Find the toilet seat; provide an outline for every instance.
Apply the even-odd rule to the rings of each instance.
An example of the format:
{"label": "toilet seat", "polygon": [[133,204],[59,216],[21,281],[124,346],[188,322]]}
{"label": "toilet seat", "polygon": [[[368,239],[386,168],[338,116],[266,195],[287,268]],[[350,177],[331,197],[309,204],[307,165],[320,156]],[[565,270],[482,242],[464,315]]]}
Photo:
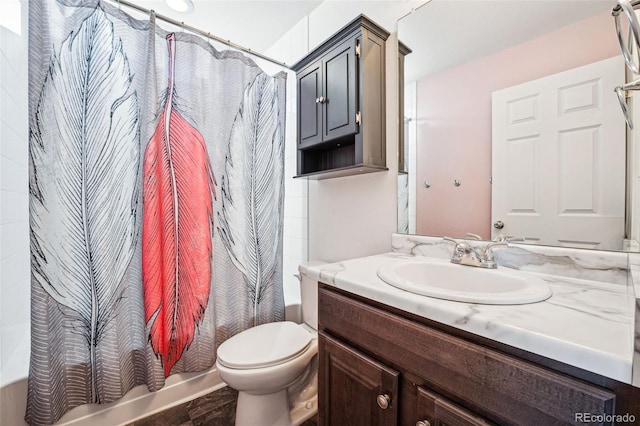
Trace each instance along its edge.
{"label": "toilet seat", "polygon": [[307,330],[296,323],[286,321],[263,324],[246,330],[232,337],[220,345],[217,351],[218,362],[227,368],[242,369],[253,369],[273,366],[284,363],[298,356],[308,348],[313,337]]}

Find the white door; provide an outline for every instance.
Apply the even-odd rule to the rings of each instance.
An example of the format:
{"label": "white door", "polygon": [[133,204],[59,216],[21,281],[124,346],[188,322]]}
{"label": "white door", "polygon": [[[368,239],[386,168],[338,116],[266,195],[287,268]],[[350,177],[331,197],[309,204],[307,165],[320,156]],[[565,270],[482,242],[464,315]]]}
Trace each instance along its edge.
{"label": "white door", "polygon": [[492,104],[492,222],[503,221],[504,229],[492,228],[493,237],[500,234],[523,237],[531,243],[605,249],[621,249],[624,236],[625,192],[625,125],[614,90],[615,86],[624,84],[625,68],[622,57],[615,57],[505,89],[493,93]]}

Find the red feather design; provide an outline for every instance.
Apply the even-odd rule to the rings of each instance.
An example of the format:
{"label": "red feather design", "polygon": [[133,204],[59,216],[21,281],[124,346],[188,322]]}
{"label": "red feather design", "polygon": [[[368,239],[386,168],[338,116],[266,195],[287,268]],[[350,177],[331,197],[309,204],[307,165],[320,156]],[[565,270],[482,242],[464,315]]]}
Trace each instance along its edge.
{"label": "red feather design", "polygon": [[144,177],[143,200],[144,207],[142,241],[142,266],[145,318],[147,322],[154,317],[149,337],[154,353],[161,358],[166,376],[192,342],[196,328],[203,318],[210,292],[213,222],[212,199],[216,197],[215,181],[205,143],[201,134],[183,118],[173,105],[175,66],[175,33],[167,36],[169,55],[169,84],[166,102],[155,131],[147,146],[144,158]]}

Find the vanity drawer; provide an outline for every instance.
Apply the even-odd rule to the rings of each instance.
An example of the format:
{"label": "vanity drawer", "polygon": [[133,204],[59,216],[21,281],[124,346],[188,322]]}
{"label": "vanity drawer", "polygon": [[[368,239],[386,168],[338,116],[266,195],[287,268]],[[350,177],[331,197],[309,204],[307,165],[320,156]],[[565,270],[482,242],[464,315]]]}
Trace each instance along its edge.
{"label": "vanity drawer", "polygon": [[615,394],[607,390],[486,347],[465,340],[377,308],[339,293],[326,286],[319,289],[319,315],[320,329],[347,341],[385,363],[422,381],[417,380],[414,387],[423,386],[499,424],[544,425],[576,423],[576,413],[603,414],[613,414],[615,405]]}

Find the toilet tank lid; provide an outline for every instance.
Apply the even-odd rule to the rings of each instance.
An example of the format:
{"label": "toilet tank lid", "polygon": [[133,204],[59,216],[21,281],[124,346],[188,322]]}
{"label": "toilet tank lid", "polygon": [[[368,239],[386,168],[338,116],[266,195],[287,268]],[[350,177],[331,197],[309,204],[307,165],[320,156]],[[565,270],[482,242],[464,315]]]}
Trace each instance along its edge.
{"label": "toilet tank lid", "polygon": [[295,357],[308,347],[312,338],[311,334],[300,325],[289,321],[263,324],[246,330],[232,337],[221,344],[217,351],[218,361],[227,367],[241,369],[257,368],[277,365]]}
{"label": "toilet tank lid", "polygon": [[322,266],[327,264],[329,262],[319,261],[307,261],[309,262],[300,263],[298,267],[298,271],[303,274],[307,273],[308,268]]}

